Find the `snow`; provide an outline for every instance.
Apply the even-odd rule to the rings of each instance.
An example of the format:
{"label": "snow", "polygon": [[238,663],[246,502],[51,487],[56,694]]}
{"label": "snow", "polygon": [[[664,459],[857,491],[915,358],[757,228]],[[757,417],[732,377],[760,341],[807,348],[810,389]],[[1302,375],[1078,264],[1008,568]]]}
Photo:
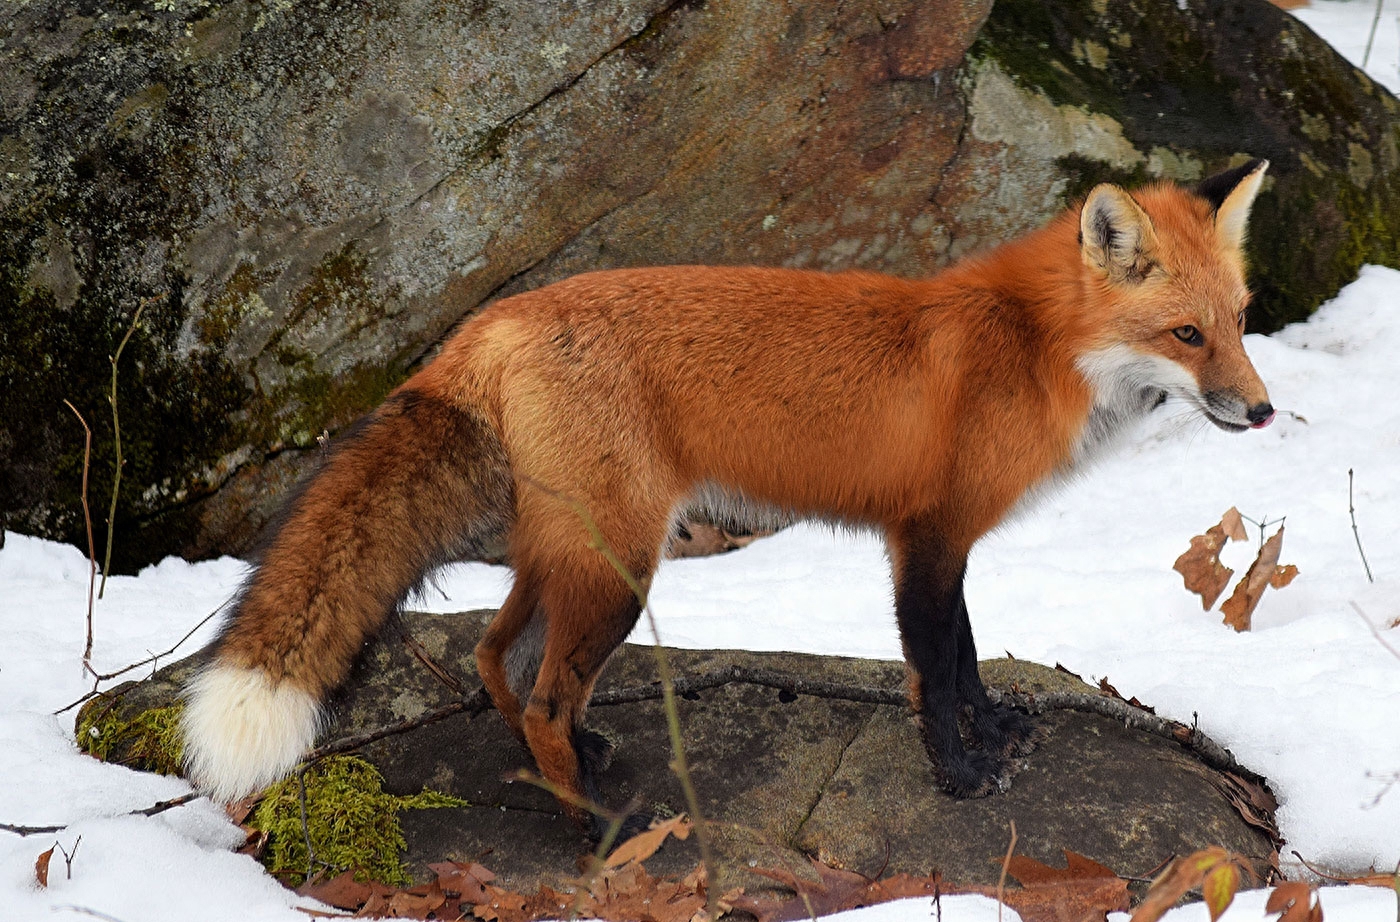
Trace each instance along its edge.
{"label": "snow", "polygon": [[[1380,0],[1379,4],[1370,0],[1312,0],[1311,5],[1292,11],[1293,15],[1325,39],[1355,66],[1361,67],[1374,22],[1376,26],[1366,73],[1393,93],[1400,93],[1400,0]],[[1380,19],[1376,21],[1377,5],[1380,9]]]}
{"label": "snow", "polygon": [[[970,563],[967,595],[980,652],[1063,664],[1091,680],[1102,677],[1169,717],[1191,721],[1269,779],[1280,799],[1279,821],[1290,851],[1340,871],[1394,868],[1400,860],[1400,655],[1400,592],[1400,403],[1395,397],[1400,338],[1400,271],[1370,267],[1308,322],[1246,343],[1277,407],[1291,411],[1267,429],[1232,437],[1171,408],[1095,470],[979,544]],[[0,831],[0,919],[232,920],[301,922],[303,901],[273,882],[252,859],[232,854],[241,837],[221,811],[202,800],[150,817],[123,814],[188,792],[185,782],[96,762],[76,751],[71,713],[53,714],[88,689],[82,671],[89,564],[79,550],[10,532],[0,557],[0,823],[69,826],[56,834],[23,837]],[[655,581],[651,601],[664,642],[685,647],[737,647],[899,659],[886,558],[876,538],[803,525],[723,557],[669,562]],[[95,611],[95,667],[112,671],[166,649],[229,598],[247,569],[233,558],[195,564],[169,559],[133,577],[113,577]],[[1302,572],[1291,586],[1265,594],[1251,633],[1235,634],[1187,593],[1170,565],[1187,543],[1232,505],[1254,519],[1287,519],[1282,559]],[[509,571],[474,563],[444,571],[418,607],[447,612],[500,604],[509,585]],[[1318,0],[1295,14],[1359,65],[1375,8],[1370,2]],[[1397,895],[1381,889],[1328,887],[1320,895],[1329,920],[1392,922]],[[1380,23],[1368,73],[1400,92],[1400,2],[1389,0]],[[929,900],[906,900],[833,916],[847,922],[890,922],[936,917]],[[980,896],[944,897],[940,916],[954,922],[992,922],[996,903]],[[47,890],[34,886],[34,860],[55,841],[73,855],[71,880],[56,852]],[[1242,893],[1224,918],[1229,922],[1264,919],[1262,892]],[[1355,519],[1376,582],[1367,582],[1348,513],[1348,469],[1355,469]],[[1224,562],[1242,572],[1253,556],[1255,533],[1250,544],[1227,547]],[[216,618],[197,630],[177,656],[211,639]],[[1205,920],[1200,904],[1172,911],[1170,922]]]}

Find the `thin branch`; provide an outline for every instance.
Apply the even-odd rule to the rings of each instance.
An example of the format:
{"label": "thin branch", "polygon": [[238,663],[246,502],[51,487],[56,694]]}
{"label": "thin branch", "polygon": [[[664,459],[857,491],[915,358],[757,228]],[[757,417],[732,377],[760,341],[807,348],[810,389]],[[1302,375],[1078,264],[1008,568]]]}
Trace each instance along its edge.
{"label": "thin branch", "polygon": [[1010,863],[1018,837],[1014,820],[1010,824],[1010,839],[1007,851],[1003,860],[997,888],[998,922],[1001,922],[1004,903],[1004,887]]}
{"label": "thin branch", "polygon": [[1349,513],[1351,520],[1351,525],[1358,550],[1369,582],[1374,584],[1374,579],[1362,545],[1356,520],[1353,497],[1354,470],[1349,468],[1348,473],[1348,493]]}
{"label": "thin branch", "polygon": [[[231,603],[230,599],[222,603],[202,619],[169,649],[152,655],[145,659],[122,668],[111,673],[101,674],[93,673],[95,679],[98,683],[113,679],[172,654],[192,636]],[[55,716],[80,705],[102,693],[95,686],[92,691],[54,712]]]}
{"label": "thin branch", "polygon": [[1376,5],[1376,9],[1370,29],[1366,46],[1364,52],[1361,68],[1364,72],[1367,67],[1371,53],[1374,40],[1382,14],[1382,9],[1384,0],[1377,0]]}
{"label": "thin branch", "polygon": [[107,540],[98,598],[102,598],[110,566],[119,489],[124,461],[122,453],[117,397],[118,365],[122,352],[136,329],[142,312],[146,305],[166,297],[166,293],[144,299],[137,307],[130,325],[110,360],[111,366],[111,390],[109,396],[114,426],[115,466],[114,480],[107,524]]}
{"label": "thin branch", "polygon": [[[153,816],[171,809],[185,805],[205,795],[192,792],[173,799],[159,802],[149,807],[128,811],[117,816]],[[0,831],[10,832],[22,836],[56,833],[68,828],[69,824],[46,826],[29,826],[0,823]],[[99,819],[105,817],[93,817]]]}
{"label": "thin branch", "polygon": [[94,605],[93,588],[97,569],[91,517],[88,499],[88,485],[90,465],[92,435],[91,430],[82,415],[72,403],[65,398],[64,402],[77,417],[85,430],[85,448],[82,475],[82,503],[85,519],[89,550],[90,572],[87,612],[87,629],[83,660],[85,671],[95,676],[96,674],[91,665],[91,656],[93,644],[93,609]]}
{"label": "thin branch", "polygon": [[1398,659],[1400,659],[1400,651],[1386,640],[1360,607],[1355,601],[1349,603],[1361,619],[1365,622],[1375,639],[1387,650]]}

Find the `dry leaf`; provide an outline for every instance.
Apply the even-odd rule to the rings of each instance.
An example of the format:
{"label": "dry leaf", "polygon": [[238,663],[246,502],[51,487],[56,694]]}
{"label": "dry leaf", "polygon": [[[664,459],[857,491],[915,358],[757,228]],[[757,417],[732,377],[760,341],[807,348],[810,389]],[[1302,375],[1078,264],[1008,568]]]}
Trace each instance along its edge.
{"label": "dry leaf", "polygon": [[1243,518],[1236,507],[1232,506],[1223,515],[1219,525],[1230,539],[1242,542],[1249,539],[1244,525]]}
{"label": "dry leaf", "polygon": [[1217,866],[1206,875],[1202,885],[1203,897],[1210,914],[1211,922],[1215,922],[1231,903],[1238,889],[1240,881],[1240,870],[1233,862],[1226,862]]}
{"label": "dry leaf", "polygon": [[793,922],[869,905],[890,899],[878,891],[878,882],[855,873],[831,867],[809,858],[810,865],[819,877],[817,882],[801,878],[786,870],[754,868],[753,872],[774,880],[795,892],[796,896],[786,900],[740,896],[731,903],[735,909],[751,913],[761,922]]}
{"label": "dry leaf", "polygon": [[606,859],[605,866],[609,868],[618,867],[629,862],[641,862],[652,856],[668,836],[674,834],[677,839],[682,840],[688,837],[692,827],[683,813],[669,820],[653,824],[651,828],[630,838],[617,847]]}
{"label": "dry leaf", "polygon": [[354,871],[346,871],[331,879],[320,882],[308,882],[297,888],[296,892],[340,909],[352,911],[358,910],[369,898],[373,890],[370,884],[354,880]]}
{"label": "dry leaf", "polygon": [[1323,922],[1323,913],[1320,901],[1314,902],[1315,889],[1299,880],[1278,885],[1268,898],[1265,908],[1265,913],[1281,913],[1278,922]]}
{"label": "dry leaf", "polygon": [[1220,611],[1225,615],[1224,623],[1241,632],[1250,630],[1253,613],[1266,589],[1274,579],[1282,579],[1281,585],[1286,585],[1296,574],[1296,568],[1292,568],[1292,574],[1281,575],[1287,568],[1278,566],[1285,527],[1281,526],[1263,545],[1254,562],[1239,582],[1230,598],[1221,605]]}
{"label": "dry leaf", "polygon": [[[1129,905],[1127,883],[1109,868],[1082,855],[1065,849],[1067,868],[1056,868],[1024,856],[1013,856],[1006,865],[1008,874],[1020,882],[1022,888],[1003,890],[1002,897],[1005,904],[1016,910],[1024,922],[1082,922],[1105,919],[1108,912],[1126,911]],[[996,888],[981,888],[979,892],[996,897]],[[1004,858],[995,858],[1000,864]]]}
{"label": "dry leaf", "polygon": [[1177,558],[1172,568],[1182,574],[1185,588],[1201,597],[1204,611],[1209,610],[1227,585],[1234,571],[1224,566],[1219,559],[1219,554],[1227,539],[1226,530],[1222,523],[1210,528],[1204,534],[1191,537],[1191,547]]}
{"label": "dry leaf", "polygon": [[477,862],[463,863],[447,861],[427,865],[437,876],[437,882],[443,891],[449,894],[455,894],[460,901],[470,904],[485,903],[490,899],[485,886],[495,879],[495,875]]}
{"label": "dry leaf", "polygon": [[1291,564],[1277,567],[1269,580],[1269,584],[1272,588],[1279,589],[1283,588],[1290,584],[1296,577],[1299,571],[1295,565]]}
{"label": "dry leaf", "polygon": [[[1224,866],[1240,864],[1237,858],[1220,847],[1211,847],[1176,860],[1155,880],[1131,917],[1131,922],[1155,922],[1187,892],[1201,886]],[[1224,890],[1231,879],[1227,874],[1214,878],[1216,905],[1222,900],[1228,905]],[[1233,879],[1234,885],[1238,887],[1238,872]],[[1233,889],[1228,896],[1233,898]]]}
{"label": "dry leaf", "polygon": [[54,852],[57,847],[57,842],[55,846],[51,847],[40,855],[35,863],[35,873],[38,884],[40,888],[47,888],[48,884],[48,874],[50,861]]}

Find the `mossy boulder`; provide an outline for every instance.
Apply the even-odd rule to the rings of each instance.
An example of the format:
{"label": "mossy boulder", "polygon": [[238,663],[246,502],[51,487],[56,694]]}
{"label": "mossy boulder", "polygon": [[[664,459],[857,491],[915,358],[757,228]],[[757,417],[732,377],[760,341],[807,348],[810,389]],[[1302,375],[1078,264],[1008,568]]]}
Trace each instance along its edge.
{"label": "mossy boulder", "polygon": [[1397,102],[1266,0],[1003,0],[880,0],[795,6],[759,0],[609,0],[560,13],[555,2],[380,0],[340,5],[280,0],[31,0],[0,4],[0,516],[10,528],[81,543],[83,430],[61,401],[70,399],[94,429],[91,486],[97,508],[115,468],[110,359],[143,301],[142,319],[120,359],[118,393],[124,460],[113,567],[125,571],[173,552],[193,557],[248,549],[322,441],[372,406],[425,360],[453,326],[491,299],[589,268],[661,263],[758,263],[927,275],[958,256],[1037,225],[1097,180],[1193,179],[1252,154],[1275,162],[1252,225],[1259,330],[1303,317],[1367,261],[1397,264]]}

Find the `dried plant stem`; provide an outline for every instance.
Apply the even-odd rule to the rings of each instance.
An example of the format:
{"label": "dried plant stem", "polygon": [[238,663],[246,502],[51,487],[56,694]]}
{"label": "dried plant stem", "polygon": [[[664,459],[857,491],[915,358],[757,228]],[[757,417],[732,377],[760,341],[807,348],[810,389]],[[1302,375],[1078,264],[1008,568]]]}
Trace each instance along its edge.
{"label": "dried plant stem", "polygon": [[1010,863],[1018,837],[1014,820],[1010,824],[1010,839],[1007,851],[1003,860],[997,888],[998,922],[1001,922],[1004,903],[1004,887]]}
{"label": "dried plant stem", "polygon": [[[122,816],[153,816],[166,811],[190,803],[204,795],[196,793],[190,793],[173,799],[159,802],[149,807],[128,811]],[[0,831],[10,832],[21,836],[25,836],[56,833],[68,828],[67,824],[44,826],[29,826],[0,823]]]}
{"label": "dried plant stem", "polygon": [[203,618],[169,649],[155,654],[110,673],[99,674],[91,671],[95,682],[93,690],[52,713],[56,716],[82,704],[101,693],[97,689],[96,685],[103,681],[109,681],[143,666],[156,663],[160,659],[172,654],[209,621],[230,604],[231,600],[223,603]]}
{"label": "dried plant stem", "polygon": [[1375,12],[1368,36],[1367,43],[1364,52],[1361,67],[1363,71],[1367,68],[1375,37],[1381,17],[1384,0],[1377,0]]}
{"label": "dried plant stem", "polygon": [[1356,520],[1353,497],[1354,477],[1354,469],[1348,469],[1348,495],[1349,513],[1351,520],[1351,525],[1358,550],[1369,582],[1374,583],[1374,579],[1362,545]]}
{"label": "dried plant stem", "polygon": [[111,387],[108,399],[111,406],[114,430],[115,464],[114,478],[107,522],[107,539],[102,570],[102,578],[97,597],[102,598],[109,570],[113,545],[115,518],[124,459],[122,453],[117,394],[118,374],[118,365],[121,355],[137,326],[142,312],[146,305],[165,296],[161,294],[144,300],[137,306],[130,325],[110,360],[111,368]]}
{"label": "dried plant stem", "polygon": [[92,435],[91,430],[82,415],[69,400],[64,399],[64,403],[77,417],[85,432],[85,446],[82,478],[81,495],[88,541],[90,568],[90,575],[87,612],[86,641],[82,660],[85,671],[93,676],[97,675],[90,664],[93,644],[93,620],[94,600],[93,591],[96,575],[95,549],[88,496],[88,485],[90,465]]}

